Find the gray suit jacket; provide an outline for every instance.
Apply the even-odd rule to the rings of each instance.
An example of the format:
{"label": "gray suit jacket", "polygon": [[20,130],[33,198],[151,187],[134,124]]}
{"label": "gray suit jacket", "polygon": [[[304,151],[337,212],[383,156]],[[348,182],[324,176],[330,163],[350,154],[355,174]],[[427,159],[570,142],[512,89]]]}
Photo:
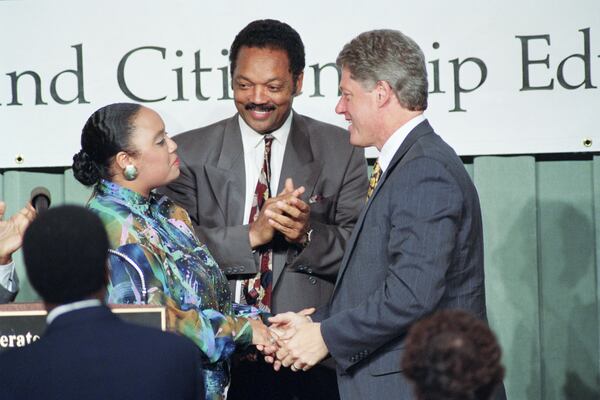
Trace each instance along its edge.
{"label": "gray suit jacket", "polygon": [[[302,198],[311,206],[311,225],[313,232],[310,244],[304,249],[288,244],[281,236],[274,239],[272,312],[296,311],[306,307],[325,305],[329,301],[347,240],[363,206],[367,187],[367,172],[363,149],[355,148],[349,144],[347,132],[340,128],[294,113],[283,162],[278,192],[282,191],[285,178],[291,177],[295,185],[307,188]],[[245,170],[242,140],[237,115],[209,126],[184,133],[175,137],[181,162],[181,176],[166,188],[165,193],[189,212],[199,238],[204,241],[222,269],[230,279],[247,279],[259,271],[258,252],[253,252],[249,243],[249,226],[243,221],[245,197]]]}
{"label": "gray suit jacket", "polygon": [[414,128],[401,145],[359,218],[349,241],[329,307],[320,312],[316,319],[322,319],[321,331],[327,345],[338,366],[338,382],[342,399],[388,398],[392,392],[395,398],[412,398],[412,389],[401,373],[400,366],[404,337],[412,323],[437,309],[458,308],[468,310],[480,318],[486,319],[484,284],[482,220],[477,192],[459,157],[433,130],[425,120]]}

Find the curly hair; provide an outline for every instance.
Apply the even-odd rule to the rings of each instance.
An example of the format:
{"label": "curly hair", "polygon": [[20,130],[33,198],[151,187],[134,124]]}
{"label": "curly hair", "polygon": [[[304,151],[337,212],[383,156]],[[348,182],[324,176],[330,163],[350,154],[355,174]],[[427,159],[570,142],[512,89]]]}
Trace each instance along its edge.
{"label": "curly hair", "polygon": [[291,73],[295,83],[305,67],[305,52],[303,43],[298,33],[289,25],[277,20],[265,19],[253,21],[249,24],[237,34],[231,46],[229,55],[230,65],[230,71],[232,78],[236,68],[238,53],[243,46],[249,47],[284,50],[287,54]]}
{"label": "curly hair", "polygon": [[442,310],[414,324],[409,331],[405,344],[405,351],[401,363],[405,374],[414,384],[418,398],[422,400],[486,400],[490,398],[504,377],[504,369],[501,363],[501,350],[493,333],[486,323],[461,310]]}

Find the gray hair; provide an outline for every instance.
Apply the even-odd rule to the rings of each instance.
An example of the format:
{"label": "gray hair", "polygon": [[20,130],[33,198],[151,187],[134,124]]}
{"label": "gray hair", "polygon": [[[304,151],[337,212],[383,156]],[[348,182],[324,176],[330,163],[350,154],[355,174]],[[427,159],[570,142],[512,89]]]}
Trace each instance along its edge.
{"label": "gray hair", "polygon": [[385,81],[392,87],[401,105],[405,108],[412,111],[421,111],[427,108],[428,85],[424,54],[418,45],[409,37],[396,30],[375,30],[362,33],[345,45],[337,58],[336,63],[340,68],[347,68],[351,74],[352,79],[359,81],[365,89],[372,90],[378,81]]}

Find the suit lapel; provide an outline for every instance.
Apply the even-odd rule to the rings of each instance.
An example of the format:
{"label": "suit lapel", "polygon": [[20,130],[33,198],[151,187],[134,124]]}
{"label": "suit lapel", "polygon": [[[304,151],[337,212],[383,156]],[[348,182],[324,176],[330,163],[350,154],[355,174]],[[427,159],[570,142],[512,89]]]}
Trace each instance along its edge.
{"label": "suit lapel", "polygon": [[381,177],[372,195],[369,199],[359,216],[350,238],[347,243],[346,248],[332,297],[334,297],[344,273],[347,268],[349,260],[355,248],[356,242],[364,224],[367,212],[378,193],[386,182],[387,178],[400,162],[406,154],[419,139],[426,134],[433,133],[433,130],[427,120],[419,124],[409,133],[396,152],[385,172]]}
{"label": "suit lapel", "polygon": [[218,160],[216,167],[212,165],[206,165],[204,166],[211,189],[224,216],[227,225],[238,225],[243,218],[244,213],[245,195],[245,171],[243,147],[237,114],[227,122],[223,134],[223,139]]}
{"label": "suit lapel", "polygon": [[[308,198],[312,195],[314,188],[322,169],[322,162],[314,160],[308,130],[301,115],[294,113],[291,126],[290,131],[286,145],[282,167],[278,185],[278,194],[283,190],[286,178],[291,177],[295,187],[304,186],[306,190],[302,196],[303,200],[308,203]],[[287,254],[275,252],[273,262],[273,286],[274,288],[281,274],[287,258]]]}
{"label": "suit lapel", "polygon": [[278,194],[283,190],[286,178],[290,177],[293,179],[295,187],[304,186],[306,190],[302,197],[306,201],[310,197],[321,171],[322,162],[313,160],[313,153],[311,148],[310,137],[302,116],[294,114],[286,146],[278,187]]}

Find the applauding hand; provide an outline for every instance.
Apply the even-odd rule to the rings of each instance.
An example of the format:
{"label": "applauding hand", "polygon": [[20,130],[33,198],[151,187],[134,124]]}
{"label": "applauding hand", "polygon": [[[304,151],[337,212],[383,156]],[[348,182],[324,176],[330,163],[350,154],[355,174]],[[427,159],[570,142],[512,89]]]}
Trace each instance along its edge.
{"label": "applauding hand", "polygon": [[[282,207],[282,205],[291,204],[296,204],[296,202],[301,201],[299,198],[305,191],[304,187],[294,188],[292,180],[288,178],[286,181],[284,190],[278,196],[267,199],[258,214],[255,221],[250,224],[249,233],[250,247],[255,248],[267,244],[272,240],[276,231],[281,231],[284,236],[287,234],[281,229],[291,232],[291,228],[287,228],[288,225],[300,229],[301,227],[293,222],[290,217],[283,215],[287,210],[290,211],[289,207]],[[274,217],[286,226],[279,223],[274,223]]]}
{"label": "applauding hand", "polygon": [[5,213],[6,206],[4,202],[0,202],[0,264],[7,264],[11,262],[13,253],[21,247],[23,237],[25,230],[31,221],[35,218],[36,214],[35,210],[29,203],[17,213],[4,222],[2,219]]}
{"label": "applauding hand", "polygon": [[281,193],[289,193],[294,195],[279,199],[275,202],[273,207],[265,211],[265,215],[269,218],[268,222],[270,226],[281,233],[288,242],[293,243],[304,244],[307,237],[307,233],[310,229],[309,221],[310,215],[310,206],[298,197],[304,192],[304,187],[294,188],[292,178],[287,178],[285,182],[285,190]]}

